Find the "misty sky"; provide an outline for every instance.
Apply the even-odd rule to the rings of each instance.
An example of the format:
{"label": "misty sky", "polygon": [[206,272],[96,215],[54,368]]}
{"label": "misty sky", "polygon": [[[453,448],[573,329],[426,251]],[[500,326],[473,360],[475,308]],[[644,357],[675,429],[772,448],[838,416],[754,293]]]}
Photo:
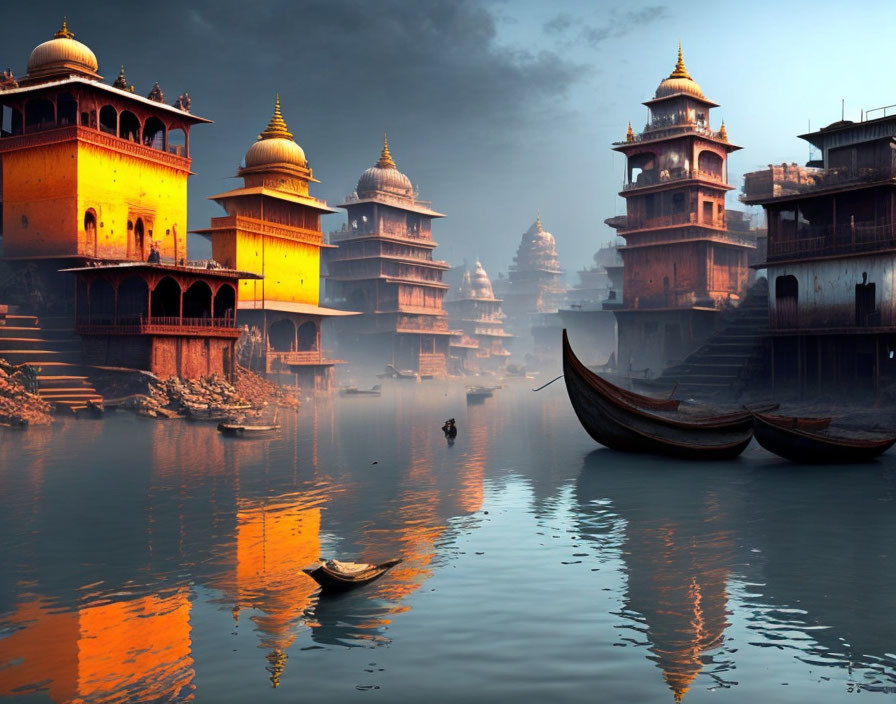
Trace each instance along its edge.
{"label": "misty sky", "polygon": [[[678,39],[682,40],[686,65],[707,96],[722,105],[711,113],[714,128],[724,118],[731,141],[745,148],[730,157],[730,180],[739,188],[742,174],[774,162],[806,162],[809,146],[795,135],[839,119],[844,98],[847,119],[859,119],[860,110],[896,103],[888,69],[895,56],[891,2],[762,2],[613,3],[521,0],[259,0],[249,3],[230,0],[94,3],[46,0],[8,7],[0,24],[0,65],[23,75],[31,48],[50,38],[67,14],[69,27],[98,57],[101,73],[110,84],[124,63],[128,79],[143,96],[158,80],[170,104],[183,90],[191,93],[193,112],[215,122],[194,128],[191,137],[194,176],[190,182],[190,229],[204,227],[220,209],[206,197],[237,185],[234,175],[242,157],[270,117],[275,93],[280,93],[285,119],[320,181],[311,192],[333,204],[352,191],[360,173],[377,160],[385,130],[397,165],[446,218],[435,223],[436,257],[455,264],[480,257],[492,277],[508,268],[522,235],[540,210],[545,227],[555,235],[561,263],[570,273],[590,264],[595,249],[613,236],[602,220],[622,211],[623,158],[610,150],[610,143],[624,138],[628,120],[640,132],[647,118],[644,102],[674,67]],[[342,214],[325,217],[324,230],[338,229],[346,217]],[[203,239],[190,242],[192,257],[208,253]],[[737,207],[736,193],[729,195],[728,207]]]}

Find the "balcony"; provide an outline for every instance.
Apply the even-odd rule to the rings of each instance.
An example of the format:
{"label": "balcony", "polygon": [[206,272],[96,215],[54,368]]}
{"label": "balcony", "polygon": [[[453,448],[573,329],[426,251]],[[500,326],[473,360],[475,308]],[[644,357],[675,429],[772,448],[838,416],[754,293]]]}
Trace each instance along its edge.
{"label": "balcony", "polygon": [[893,223],[869,222],[860,222],[837,229],[829,225],[801,227],[796,237],[785,238],[770,235],[768,245],[768,261],[821,257],[896,249],[896,234]]}
{"label": "balcony", "polygon": [[727,137],[722,135],[719,131],[714,131],[704,125],[682,120],[660,125],[647,125],[644,132],[634,135],[633,140],[614,142],[613,146],[623,146],[627,144],[642,142],[648,142],[663,139],[672,136],[680,136],[686,134],[693,134],[727,142]]}
{"label": "balcony", "polygon": [[742,193],[738,200],[747,204],[754,204],[776,199],[841,190],[848,187],[886,183],[896,179],[896,167],[892,166],[859,168],[854,169],[846,168],[816,169],[787,164],[779,166],[773,166],[767,170],[746,174]]}
{"label": "balcony", "polygon": [[232,318],[197,318],[155,317],[128,317],[99,319],[93,318],[77,318],[76,323],[76,331],[83,335],[155,335],[239,338],[240,332]]}
{"label": "balcony", "polygon": [[446,317],[434,316],[399,315],[396,326],[396,332],[401,333],[448,333],[449,329]]}
{"label": "balcony", "polygon": [[650,172],[642,172],[636,183],[625,183],[623,186],[623,191],[654,187],[665,184],[694,179],[719,183],[726,186],[728,185],[725,181],[721,172],[708,171],[697,169],[693,169],[686,171],[682,169],[679,173],[672,173],[668,171],[664,171],[658,176]]}
{"label": "balcony", "polygon": [[209,230],[232,229],[255,234],[264,235],[306,243],[318,245],[323,243],[323,236],[322,231],[263,220],[240,215],[212,217]]}
{"label": "balcony", "polygon": [[273,369],[278,365],[290,367],[291,366],[308,366],[331,365],[336,364],[338,360],[329,359],[325,351],[317,350],[295,351],[284,351],[268,350],[266,354],[269,368]]}

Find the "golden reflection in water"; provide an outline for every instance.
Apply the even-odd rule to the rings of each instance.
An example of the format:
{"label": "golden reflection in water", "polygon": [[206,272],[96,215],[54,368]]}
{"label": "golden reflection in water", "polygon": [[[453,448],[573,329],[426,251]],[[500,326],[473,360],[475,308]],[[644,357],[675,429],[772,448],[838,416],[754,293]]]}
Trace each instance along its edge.
{"label": "golden reflection in water", "polygon": [[468,453],[462,466],[460,476],[460,485],[458,491],[458,504],[461,511],[467,513],[475,513],[481,509],[484,495],[483,485],[488,452],[490,429],[490,420],[483,405],[476,405],[467,407],[466,417],[465,442],[468,448]]}
{"label": "golden reflection in water", "polygon": [[[627,529],[625,561],[629,572],[628,584],[629,606],[643,615],[653,657],[673,695],[676,702],[680,701],[704,666],[704,655],[722,644],[727,626],[727,582],[729,575],[726,559],[734,547],[730,534],[696,518],[686,525],[662,519],[630,522]],[[718,507],[711,504],[703,508],[711,512],[717,511]]]}
{"label": "golden reflection in water", "polygon": [[117,701],[148,702],[192,699],[194,673],[191,652],[190,602],[188,588],[182,587],[166,595],[152,595],[139,598],[85,606],[74,612],[52,612],[39,598],[21,603],[8,623],[18,631],[0,641],[0,664],[3,674],[0,696],[46,690],[53,702],[113,702]]}
{"label": "golden reflection in water", "polygon": [[300,570],[318,561],[320,553],[321,504],[324,499],[324,489],[312,495],[282,496],[276,499],[238,499],[235,551],[232,573],[220,575],[213,586],[222,590],[233,605],[233,616],[237,621],[242,610],[253,610],[251,618],[259,635],[259,647],[269,651],[267,657],[272,685],[277,687],[286,662],[286,651],[294,642],[305,610],[310,606],[317,584]]}

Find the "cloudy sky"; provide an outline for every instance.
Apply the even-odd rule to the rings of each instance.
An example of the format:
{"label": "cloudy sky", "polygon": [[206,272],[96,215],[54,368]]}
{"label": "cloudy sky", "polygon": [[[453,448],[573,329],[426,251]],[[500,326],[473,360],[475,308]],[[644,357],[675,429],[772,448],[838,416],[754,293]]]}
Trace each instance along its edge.
{"label": "cloudy sky", "polygon": [[[896,103],[896,88],[887,69],[894,57],[892,5],[888,2],[695,2],[593,2],[518,0],[224,0],[95,3],[47,0],[17,5],[0,23],[0,63],[23,75],[31,48],[52,36],[66,14],[70,29],[98,55],[101,74],[111,83],[124,63],[128,79],[144,96],[157,80],[170,103],[183,91],[191,92],[193,112],[215,122],[194,129],[191,139],[194,172],[190,187],[190,228],[204,227],[219,209],[205,198],[235,185],[234,174],[243,155],[270,118],[275,93],[280,93],[285,118],[320,181],[312,192],[334,204],[352,191],[360,173],[377,160],[385,131],[398,166],[446,218],[435,224],[436,256],[455,264],[480,257],[491,275],[508,268],[521,236],[540,210],[544,224],[556,237],[561,263],[571,273],[587,265],[597,247],[613,236],[602,220],[625,210],[619,192],[624,164],[609,144],[623,138],[629,119],[638,132],[646,121],[645,101],[674,66],[679,38],[690,74],[721,107],[711,113],[714,127],[724,118],[731,140],[745,148],[731,156],[730,179],[740,187],[742,174],[774,162],[806,162],[809,146],[794,136],[840,119],[842,99],[848,119],[859,119],[860,110]],[[342,214],[325,218],[325,229],[337,229],[345,219]],[[201,257],[205,244],[197,237],[190,252]]]}

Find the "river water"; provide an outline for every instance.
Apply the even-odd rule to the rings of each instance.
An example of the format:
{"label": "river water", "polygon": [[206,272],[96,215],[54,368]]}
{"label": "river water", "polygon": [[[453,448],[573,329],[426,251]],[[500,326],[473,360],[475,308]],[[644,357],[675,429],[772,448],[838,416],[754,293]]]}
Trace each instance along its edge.
{"label": "river water", "polygon": [[[698,464],[613,453],[594,444],[577,423],[560,382],[534,394],[524,385],[504,389],[480,405],[467,405],[461,386],[392,383],[380,398],[336,397],[307,402],[274,439],[224,439],[212,425],[145,420],[125,413],[0,436],[0,702],[285,702],[308,701],[545,702],[832,702],[896,690],[896,456],[865,467],[808,468],[785,464],[754,445],[737,461]],[[321,556],[369,562],[400,556],[404,561],[376,583],[338,598],[319,598],[313,581],[299,570]],[[447,416],[456,417],[459,435],[450,447],[439,428]]]}

